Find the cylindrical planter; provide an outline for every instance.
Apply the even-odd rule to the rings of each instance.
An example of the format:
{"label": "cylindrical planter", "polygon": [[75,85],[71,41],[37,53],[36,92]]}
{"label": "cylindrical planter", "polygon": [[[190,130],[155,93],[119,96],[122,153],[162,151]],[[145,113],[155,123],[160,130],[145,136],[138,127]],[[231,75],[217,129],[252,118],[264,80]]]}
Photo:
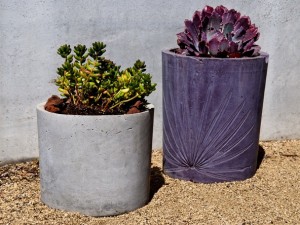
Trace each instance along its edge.
{"label": "cylindrical planter", "polygon": [[256,170],[260,127],[263,101],[268,61],[268,54],[264,53],[257,57],[231,58],[198,58],[176,54],[172,51],[162,51],[163,73],[163,161],[164,172],[171,177],[205,183],[240,180],[253,176]]}
{"label": "cylindrical planter", "polygon": [[150,181],[150,164],[152,148],[153,115],[154,108],[140,113],[124,115],[107,115],[95,116],[67,115],[52,113],[44,110],[44,104],[39,104],[37,108],[38,131],[40,162],[41,194],[41,200],[47,205],[54,208],[70,211],[74,211],[93,216],[103,216],[116,215],[131,211],[145,205],[149,201]]}

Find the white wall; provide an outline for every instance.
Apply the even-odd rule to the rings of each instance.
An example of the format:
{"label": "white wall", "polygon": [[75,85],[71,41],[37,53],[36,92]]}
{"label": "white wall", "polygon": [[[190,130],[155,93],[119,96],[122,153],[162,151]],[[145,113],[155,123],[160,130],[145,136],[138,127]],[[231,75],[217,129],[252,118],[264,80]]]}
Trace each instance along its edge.
{"label": "white wall", "polygon": [[300,83],[299,73],[300,69],[300,56],[298,52],[300,48],[300,26],[298,22],[300,9],[300,3],[296,0],[218,0],[203,1],[199,0],[174,0],[170,1],[158,0],[104,0],[100,1],[90,0],[67,1],[63,0],[0,0],[0,163],[22,160],[38,156],[35,107],[37,103],[44,101],[52,94],[58,94],[52,81],[56,76],[56,69],[62,61],[56,53],[57,48],[64,43],[76,44],[80,43],[88,45],[95,41],[104,41],[107,45],[107,56],[124,67],[130,66],[139,58],[145,61],[150,72],[158,84],[156,93],[151,96],[150,101],[156,105],[154,148],[160,148],[162,143],[161,82],[161,50],[176,47],[176,34],[183,29],[183,22],[185,18],[190,18],[195,10],[203,8],[208,3],[213,6],[223,4],[229,8],[235,8],[243,14],[249,15],[254,23],[260,28],[261,37],[258,43],[262,46],[262,50],[270,54],[269,68],[263,114],[261,139],[300,138],[300,108],[299,104],[300,94],[298,90]]}

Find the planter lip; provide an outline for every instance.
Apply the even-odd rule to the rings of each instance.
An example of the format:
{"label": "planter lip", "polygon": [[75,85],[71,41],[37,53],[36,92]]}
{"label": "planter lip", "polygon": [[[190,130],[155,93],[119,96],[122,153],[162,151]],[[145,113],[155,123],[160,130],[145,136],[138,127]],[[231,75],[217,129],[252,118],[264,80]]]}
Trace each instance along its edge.
{"label": "planter lip", "polygon": [[77,118],[102,118],[117,117],[115,116],[122,117],[132,117],[148,113],[150,110],[154,110],[154,106],[153,104],[149,104],[145,107],[147,107],[147,110],[144,111],[139,113],[129,114],[108,115],[80,115],[62,114],[50,112],[44,109],[44,104],[45,106],[46,102],[42,102],[42,103],[37,104],[36,108],[38,112],[39,111],[53,116],[61,117],[65,117],[72,118],[70,117]]}
{"label": "planter lip", "polygon": [[183,55],[175,53],[173,50],[177,49],[176,48],[172,48],[170,49],[166,49],[162,50],[162,53],[175,56],[178,57],[185,57],[193,59],[200,61],[207,60],[211,60],[222,61],[227,60],[240,61],[247,60],[264,58],[266,61],[267,62],[268,62],[269,54],[261,51],[259,56],[251,57],[232,58],[224,58],[210,57],[212,58],[206,57],[198,57]]}

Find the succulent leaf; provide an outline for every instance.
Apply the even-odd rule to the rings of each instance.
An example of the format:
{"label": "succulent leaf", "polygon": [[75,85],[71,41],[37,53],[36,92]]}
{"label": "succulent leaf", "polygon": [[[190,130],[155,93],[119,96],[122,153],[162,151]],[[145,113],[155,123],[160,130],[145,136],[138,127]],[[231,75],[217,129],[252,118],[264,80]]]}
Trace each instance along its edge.
{"label": "succulent leaf", "polygon": [[228,51],[229,45],[229,41],[225,38],[224,38],[220,41],[219,50],[222,54],[223,53]]}
{"label": "succulent leaf", "polygon": [[186,31],[185,31],[187,34],[188,39],[190,40],[192,45],[196,47],[194,48],[197,50],[199,50],[197,46],[198,40],[198,36],[197,32],[196,27],[195,27],[193,22],[189,20],[185,20]]}
{"label": "succulent leaf", "polygon": [[222,19],[223,24],[232,23],[230,24],[235,24],[236,22],[240,17],[240,13],[233,9],[232,9],[228,11],[223,14]]}
{"label": "succulent leaf", "polygon": [[196,29],[198,30],[201,25],[201,13],[198,11],[196,11],[193,16],[193,23]]}
{"label": "succulent leaf", "polygon": [[212,30],[218,31],[220,28],[222,20],[221,16],[218,13],[214,12],[213,11],[212,15],[209,20],[209,29]]}
{"label": "succulent leaf", "polygon": [[63,58],[67,58],[68,56],[71,52],[71,50],[70,45],[65,44],[65,45],[60,46],[57,51],[58,54]]}
{"label": "succulent leaf", "polygon": [[212,55],[217,55],[219,51],[219,44],[220,44],[217,38],[213,38],[209,41],[208,45],[209,53]]}
{"label": "succulent leaf", "polygon": [[259,55],[260,47],[255,44],[259,37],[258,28],[253,24],[248,16],[241,16],[240,13],[233,9],[228,10],[227,8],[221,5],[214,8],[206,5],[202,11],[196,11],[193,15],[192,20],[185,20],[185,30],[177,34],[177,42],[180,49],[175,50],[178,54],[182,54],[194,56],[213,57],[231,57],[254,56]]}
{"label": "succulent leaf", "polygon": [[234,26],[234,24],[232,23],[226,23],[225,25],[224,23],[223,33],[226,38],[230,41],[232,41],[232,33]]}
{"label": "succulent leaf", "polygon": [[210,18],[212,13],[213,13],[214,9],[213,7],[207,5],[207,7],[206,5],[202,11],[202,17],[205,17]]}
{"label": "succulent leaf", "polygon": [[251,40],[254,40],[254,43],[258,38],[257,36],[259,35],[258,30],[258,29],[254,24],[247,30],[246,31],[246,32],[243,38],[243,42],[247,42]]}
{"label": "succulent leaf", "polygon": [[215,12],[220,16],[222,17],[224,13],[228,12],[228,9],[225,7],[221,5],[219,7],[218,5],[215,9]]}

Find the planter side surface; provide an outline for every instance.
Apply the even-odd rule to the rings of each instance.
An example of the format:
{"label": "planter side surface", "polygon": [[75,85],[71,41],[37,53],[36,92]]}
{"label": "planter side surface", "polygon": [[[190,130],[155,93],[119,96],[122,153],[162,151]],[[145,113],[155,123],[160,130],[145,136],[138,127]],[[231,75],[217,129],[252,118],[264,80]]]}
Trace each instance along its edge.
{"label": "planter side surface", "polygon": [[41,190],[41,200],[50,207],[71,211],[75,211],[92,216],[103,216],[116,215],[130,211],[143,206],[148,202],[150,187],[150,164],[152,147],[153,109],[140,113],[128,115],[87,116],[62,115],[48,112],[43,109],[44,104],[40,104],[37,108],[40,166]]}
{"label": "planter side surface", "polygon": [[176,54],[170,51],[163,51],[162,55],[163,65],[163,154],[164,172],[171,177],[205,183],[240,180],[253,176],[256,170],[260,127],[268,60],[268,55],[264,53],[257,57],[251,58],[228,59],[212,58],[196,58]]}

